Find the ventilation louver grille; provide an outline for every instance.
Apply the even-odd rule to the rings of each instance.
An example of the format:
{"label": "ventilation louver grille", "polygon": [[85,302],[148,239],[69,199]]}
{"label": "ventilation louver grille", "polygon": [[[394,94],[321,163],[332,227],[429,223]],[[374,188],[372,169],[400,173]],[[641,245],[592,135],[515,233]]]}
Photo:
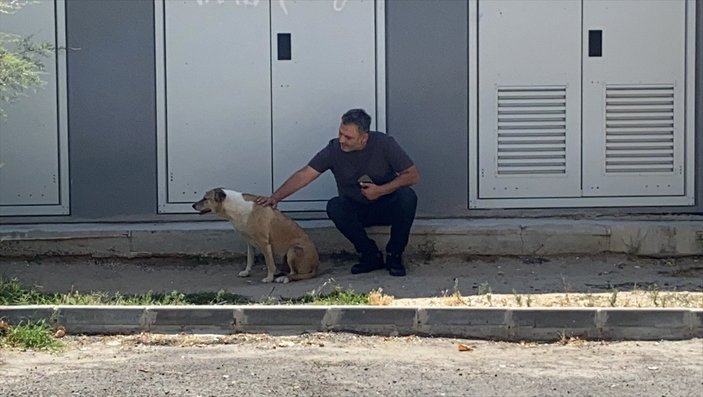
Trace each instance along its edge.
{"label": "ventilation louver grille", "polygon": [[557,87],[498,87],[497,98],[497,127],[497,171],[498,175],[539,174],[565,174],[566,170],[566,87],[561,86]]}
{"label": "ventilation louver grille", "polygon": [[606,173],[672,173],[674,169],[674,86],[650,86],[606,87],[606,124],[605,128],[606,150]]}

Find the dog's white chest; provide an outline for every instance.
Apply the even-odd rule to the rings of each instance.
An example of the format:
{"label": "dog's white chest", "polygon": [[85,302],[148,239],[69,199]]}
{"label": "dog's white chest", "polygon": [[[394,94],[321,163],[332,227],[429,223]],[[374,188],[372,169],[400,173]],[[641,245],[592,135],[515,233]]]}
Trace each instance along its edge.
{"label": "dog's white chest", "polygon": [[232,224],[238,231],[243,232],[247,230],[247,224],[254,207],[255,203],[244,199],[241,193],[232,191],[226,191],[226,198],[223,204],[223,206]]}

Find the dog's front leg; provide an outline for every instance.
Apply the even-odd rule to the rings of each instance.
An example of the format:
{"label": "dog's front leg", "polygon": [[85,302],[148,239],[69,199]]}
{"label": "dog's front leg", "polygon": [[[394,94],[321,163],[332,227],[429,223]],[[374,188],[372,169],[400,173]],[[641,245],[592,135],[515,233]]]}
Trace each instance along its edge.
{"label": "dog's front leg", "polygon": [[247,243],[247,264],[245,270],[241,271],[239,274],[240,277],[248,277],[252,268],[254,261],[254,247],[249,243]]}
{"label": "dog's front leg", "polygon": [[262,252],[264,256],[266,264],[267,270],[267,277],[261,280],[265,283],[274,281],[274,275],[276,268],[273,253],[272,247],[270,244],[266,244],[263,248]]}

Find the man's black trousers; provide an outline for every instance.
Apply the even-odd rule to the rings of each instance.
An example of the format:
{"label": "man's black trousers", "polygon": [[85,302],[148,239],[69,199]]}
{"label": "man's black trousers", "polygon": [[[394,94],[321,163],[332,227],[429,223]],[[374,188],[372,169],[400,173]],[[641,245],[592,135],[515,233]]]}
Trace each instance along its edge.
{"label": "man's black trousers", "polygon": [[386,253],[402,255],[408,242],[410,230],[415,217],[417,204],[417,196],[411,187],[401,187],[392,193],[367,204],[354,201],[345,197],[337,196],[327,202],[327,213],[329,217],[344,236],[351,241],[357,252],[363,255],[374,255],[378,249],[374,241],[368,237],[364,227],[370,226],[391,225],[390,238],[386,246]]}

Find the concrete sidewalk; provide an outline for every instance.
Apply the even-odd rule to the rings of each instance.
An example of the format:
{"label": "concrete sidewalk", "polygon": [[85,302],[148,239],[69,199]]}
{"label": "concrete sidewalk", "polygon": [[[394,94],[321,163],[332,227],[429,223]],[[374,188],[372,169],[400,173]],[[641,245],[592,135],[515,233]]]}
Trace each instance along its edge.
{"label": "concrete sidewalk", "polygon": [[[220,289],[256,298],[274,293],[281,297],[299,297],[334,278],[338,285],[363,292],[382,287],[384,292],[399,297],[437,296],[461,281],[462,294],[476,294],[480,284],[490,285],[494,293],[530,293],[563,292],[569,287],[573,292],[623,290],[654,285],[665,291],[703,291],[699,259],[686,259],[685,267],[672,267],[668,261],[627,259],[646,256],[663,257],[687,257],[703,255],[703,216],[676,216],[656,219],[451,219],[418,220],[414,226],[408,248],[409,277],[395,278],[383,272],[349,276],[352,247],[327,221],[300,221],[313,239],[324,258],[322,274],[316,279],[283,285],[261,284],[258,272],[249,279],[237,278],[245,251],[244,243],[228,223],[219,221],[153,223],[0,225],[0,275],[19,278],[25,285],[43,285],[47,291],[103,290],[142,294],[145,290],[216,291]],[[309,331],[346,331],[387,335],[413,334],[503,340],[552,340],[572,336],[593,339],[682,339],[703,337],[703,309],[533,308],[473,308],[341,306],[248,306],[148,307],[0,306],[0,316],[12,321],[45,319],[74,333],[192,332],[219,333],[245,332],[299,333]],[[382,248],[388,236],[388,228],[373,228],[369,231]],[[542,263],[543,258],[561,255],[565,256]],[[48,263],[41,258],[68,258]],[[585,260],[606,253],[602,259]]]}
{"label": "concrete sidewalk", "polygon": [[[538,255],[620,253],[634,255],[668,257],[703,255],[703,215],[685,215],[639,220],[630,218],[602,219],[527,218],[487,219],[416,219],[406,253],[411,256],[416,255],[426,258],[447,255]],[[27,225],[0,225],[0,256],[85,255],[96,257],[184,256],[241,256],[245,251],[243,241],[226,221],[206,221],[202,222],[39,224]],[[351,244],[334,228],[330,221],[299,221],[311,236],[323,256],[353,251]],[[369,234],[383,247],[388,237],[388,227],[369,228]]]}

